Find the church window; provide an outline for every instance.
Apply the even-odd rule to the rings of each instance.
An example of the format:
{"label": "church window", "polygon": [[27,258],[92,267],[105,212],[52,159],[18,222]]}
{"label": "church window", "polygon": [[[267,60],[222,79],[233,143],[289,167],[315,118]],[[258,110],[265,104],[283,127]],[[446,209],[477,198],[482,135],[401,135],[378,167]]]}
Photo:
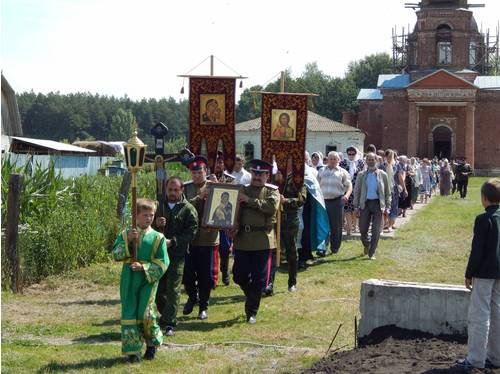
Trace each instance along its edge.
{"label": "church window", "polygon": [[446,65],[451,64],[452,60],[452,46],[450,41],[440,41],[442,42],[438,42],[438,63],[442,65]]}
{"label": "church window", "polygon": [[477,61],[477,44],[475,41],[471,41],[469,47],[469,64],[472,68],[473,67],[476,65]]}

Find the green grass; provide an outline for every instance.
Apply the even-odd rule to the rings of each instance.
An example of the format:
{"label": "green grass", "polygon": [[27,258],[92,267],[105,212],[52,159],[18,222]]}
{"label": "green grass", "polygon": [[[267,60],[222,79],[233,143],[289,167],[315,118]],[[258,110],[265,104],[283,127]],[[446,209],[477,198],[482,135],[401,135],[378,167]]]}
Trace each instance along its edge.
{"label": "green grass", "polygon": [[[376,261],[369,261],[360,256],[362,249],[360,241],[344,241],[339,255],[320,259],[306,271],[298,273],[299,291],[293,295],[286,292],[286,272],[282,268],[277,276],[275,297],[263,299],[256,326],[244,323],[242,293],[237,286],[219,287],[213,292],[207,321],[197,321],[195,313],[187,317],[181,316],[176,336],[165,341],[176,345],[165,346],[159,351],[158,359],[132,366],[126,363],[120,355],[119,302],[118,283],[121,266],[110,263],[97,265],[57,277],[50,277],[42,283],[29,288],[21,295],[2,292],[2,373],[57,372],[93,373],[164,372],[192,373],[203,372],[296,372],[308,367],[324,355],[339,324],[343,325],[331,349],[352,347],[354,343],[354,317],[358,316],[360,285],[363,280],[375,278],[455,284],[462,284],[471,239],[474,217],[482,211],[479,199],[479,188],[484,178],[472,178],[468,198],[464,200],[447,197],[434,197],[429,205],[417,213],[408,224],[399,229],[394,239],[380,241]],[[240,342],[260,343],[264,346],[245,344]]]}

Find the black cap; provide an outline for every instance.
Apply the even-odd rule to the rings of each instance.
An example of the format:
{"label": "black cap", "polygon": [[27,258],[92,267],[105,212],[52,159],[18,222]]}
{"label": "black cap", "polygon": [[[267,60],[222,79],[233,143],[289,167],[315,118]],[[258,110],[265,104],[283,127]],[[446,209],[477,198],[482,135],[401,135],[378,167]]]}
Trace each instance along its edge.
{"label": "black cap", "polygon": [[193,171],[200,170],[201,170],[203,166],[206,166],[208,161],[207,160],[205,157],[201,156],[196,156],[187,163],[187,168]]}
{"label": "black cap", "polygon": [[269,163],[265,161],[257,159],[253,159],[255,160],[250,161],[250,171],[251,171],[257,174],[266,172],[271,173],[272,169],[272,165]]}

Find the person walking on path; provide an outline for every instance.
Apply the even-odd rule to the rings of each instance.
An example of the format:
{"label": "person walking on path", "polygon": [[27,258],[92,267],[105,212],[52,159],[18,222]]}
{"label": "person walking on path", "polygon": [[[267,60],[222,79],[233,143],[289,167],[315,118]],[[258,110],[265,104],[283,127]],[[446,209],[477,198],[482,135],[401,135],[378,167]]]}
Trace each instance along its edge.
{"label": "person walking on path", "polygon": [[[356,179],[359,172],[363,170],[365,166],[362,155],[355,147],[351,146],[347,148],[347,159],[342,160],[338,165],[343,168],[349,172],[353,190],[355,187]],[[356,223],[357,219],[354,212],[353,200],[354,196],[351,194],[347,202],[344,206],[344,210],[346,221],[346,232],[349,237],[352,230],[356,228]]]}
{"label": "person walking on path", "polygon": [[160,280],[157,292],[156,301],[157,308],[161,314],[160,322],[160,327],[165,329],[165,336],[174,336],[174,329],[177,324],[177,313],[180,303],[181,287],[184,270],[185,259],[190,243],[194,238],[198,229],[198,216],[196,210],[183,196],[183,183],[181,179],[177,177],[170,177],[166,183],[166,197],[163,210],[163,216],[157,215],[155,221],[154,228],[162,232],[170,244],[167,249],[170,260],[170,264],[166,272]]}
{"label": "person walking on path", "polygon": [[[364,248],[364,254],[369,256],[371,260],[375,260],[375,253],[380,236],[380,230],[383,215],[388,215],[391,204],[391,196],[392,194],[387,173],[377,167],[377,156],[373,153],[366,154],[367,169],[359,173],[356,186],[354,192],[354,198],[353,203],[360,220],[360,228],[361,238]],[[368,230],[371,223],[371,240],[368,240]]]}
{"label": "person walking on path", "polygon": [[[154,230],[151,226],[154,219],[156,204],[152,200],[141,198],[137,200],[137,229],[126,229],[119,234],[113,245],[112,253],[114,260],[123,262],[120,284],[122,353],[128,356],[129,362],[137,362],[141,360],[140,354],[145,340],[147,347],[143,358],[149,360],[154,359],[157,348],[163,341],[163,336],[160,327],[157,322],[157,311],[154,304],[158,282],[169,266],[169,258],[167,254],[167,247],[171,242],[165,239],[164,235]],[[134,240],[137,244],[137,250],[135,256],[132,255],[131,245]]]}
{"label": "person walking on path", "polygon": [[470,164],[467,163],[465,158],[462,158],[459,163],[456,170],[457,180],[457,187],[460,194],[460,196],[463,200],[466,197],[469,177],[472,173],[472,169],[470,165]]}
{"label": "person walking on path", "polygon": [[447,159],[444,159],[440,168],[439,178],[440,190],[440,195],[442,196],[446,196],[450,195],[450,192],[453,178],[454,178],[451,168]]}
{"label": "person walking on path", "polygon": [[468,319],[468,354],[466,358],[458,362],[460,366],[469,368],[474,367],[480,368],[489,367],[500,367],[500,212],[499,208],[500,198],[500,178],[494,178],[484,183],[481,188],[481,201],[486,213],[481,214],[476,217],[470,255],[465,274],[465,286],[472,291],[470,301]]}
{"label": "person walking on path", "polygon": [[343,211],[344,205],[347,203],[352,192],[352,184],[349,172],[339,166],[340,159],[338,152],[332,151],[328,154],[328,165],[322,170],[318,176],[318,180],[325,199],[326,207],[329,219],[330,229],[330,241],[332,254],[338,253],[341,245],[342,239]]}
{"label": "person walking on path", "polygon": [[279,187],[266,183],[272,170],[272,165],[265,161],[259,160],[252,160],[250,169],[252,176],[250,185],[241,187],[239,197],[241,205],[239,213],[239,221],[240,227],[229,232],[234,239],[234,254],[233,277],[235,283],[239,285],[245,295],[245,313],[247,322],[251,324],[256,323],[256,318],[259,308],[263,290],[267,285],[269,279],[272,256],[272,252],[277,247],[275,228],[280,200]]}
{"label": "person walking on path", "polygon": [[198,215],[198,224],[199,228],[186,256],[183,281],[188,298],[183,310],[183,315],[188,315],[192,313],[195,304],[199,302],[199,308],[198,319],[203,320],[208,319],[208,308],[211,291],[217,284],[218,274],[218,255],[219,235],[218,231],[200,227],[204,211],[205,201],[208,195],[207,166],[207,159],[202,156],[196,156],[187,166],[191,173],[192,181],[184,183],[184,193],[187,200],[196,208]]}

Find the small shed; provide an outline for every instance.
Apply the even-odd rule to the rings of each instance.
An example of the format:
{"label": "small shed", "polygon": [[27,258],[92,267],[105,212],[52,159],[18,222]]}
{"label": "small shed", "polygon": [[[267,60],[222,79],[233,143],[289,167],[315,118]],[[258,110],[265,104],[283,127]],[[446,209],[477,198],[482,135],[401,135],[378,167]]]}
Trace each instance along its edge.
{"label": "small shed", "polygon": [[92,150],[83,148],[69,144],[48,140],[29,138],[14,136],[10,138],[10,152],[20,154],[45,155],[61,155],[84,156],[95,156],[96,152]]}

